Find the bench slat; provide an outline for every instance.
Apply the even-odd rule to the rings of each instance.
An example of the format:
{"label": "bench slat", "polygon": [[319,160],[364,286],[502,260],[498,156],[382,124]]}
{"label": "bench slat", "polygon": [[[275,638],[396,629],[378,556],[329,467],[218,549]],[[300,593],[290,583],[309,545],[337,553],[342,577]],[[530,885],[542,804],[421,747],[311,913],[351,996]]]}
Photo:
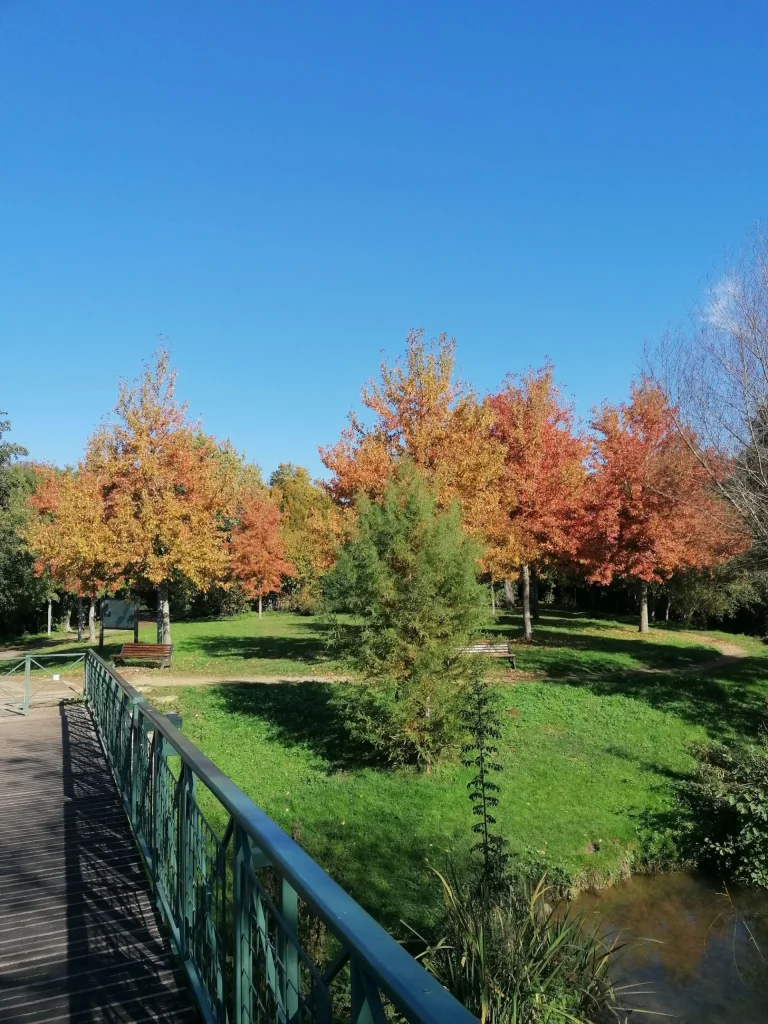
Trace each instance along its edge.
{"label": "bench slat", "polygon": [[128,659],[151,661],[158,661],[161,666],[170,668],[173,644],[149,644],[137,643],[135,644],[124,644],[119,654],[114,658],[115,662],[122,662]]}
{"label": "bench slat", "polygon": [[458,653],[472,655],[484,655],[490,657],[507,659],[511,662],[511,666],[516,669],[516,657],[514,652],[510,648],[509,643],[505,642],[493,643],[494,642],[479,642],[470,646],[459,648]]}

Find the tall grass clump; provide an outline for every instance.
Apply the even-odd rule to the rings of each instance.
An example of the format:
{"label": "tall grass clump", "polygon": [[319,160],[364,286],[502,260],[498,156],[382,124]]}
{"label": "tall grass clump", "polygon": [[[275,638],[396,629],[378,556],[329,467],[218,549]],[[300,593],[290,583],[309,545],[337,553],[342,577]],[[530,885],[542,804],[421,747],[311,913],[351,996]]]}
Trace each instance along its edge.
{"label": "tall grass clump", "polygon": [[551,1024],[562,1021],[589,1024],[620,1013],[619,997],[609,974],[619,948],[616,942],[607,943],[599,936],[599,920],[588,924],[584,914],[575,912],[557,899],[545,876],[535,881],[513,876],[504,838],[495,833],[492,810],[498,805],[501,786],[491,778],[502,771],[496,744],[502,733],[497,697],[477,672],[468,692],[462,717],[467,736],[462,751],[462,764],[474,770],[468,786],[473,819],[473,862],[461,873],[453,865],[435,874],[440,883],[441,920],[432,941],[419,937],[424,945],[419,957],[424,966],[484,1024]]}

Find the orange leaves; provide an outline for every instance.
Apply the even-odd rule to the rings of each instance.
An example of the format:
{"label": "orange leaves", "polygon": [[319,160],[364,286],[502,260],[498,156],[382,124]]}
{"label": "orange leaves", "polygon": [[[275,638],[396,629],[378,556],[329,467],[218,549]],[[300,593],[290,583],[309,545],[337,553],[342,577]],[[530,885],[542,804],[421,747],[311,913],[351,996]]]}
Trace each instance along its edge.
{"label": "orange leaves", "polygon": [[575,429],[573,407],[565,402],[554,380],[552,366],[548,364],[539,371],[530,370],[518,377],[509,376],[501,391],[488,399],[495,419],[490,433],[503,450],[504,463],[499,483],[499,514],[490,531],[489,569],[498,576],[508,575],[522,563],[543,559],[568,557],[575,549],[575,524],[581,514],[588,448],[586,438]]}
{"label": "orange leaves", "polygon": [[103,481],[104,516],[128,581],[145,580],[157,585],[180,573],[204,590],[226,573],[228,553],[226,528],[235,503],[236,469],[229,449],[203,434],[199,427],[187,421],[185,408],[175,401],[175,372],[170,368],[167,353],[159,351],[154,366],[146,368],[141,378],[132,387],[122,384],[114,422],[99,429],[89,443],[84,465]]}
{"label": "orange leaves", "polygon": [[392,368],[382,362],[379,382],[370,381],[362,393],[363,404],[374,414],[374,422],[367,428],[353,414],[337,445],[320,449],[321,459],[334,474],[328,486],[330,494],[340,503],[349,504],[359,492],[379,498],[400,459],[409,457],[435,488],[441,505],[445,507],[456,497],[461,503],[465,528],[482,534],[495,493],[494,485],[501,469],[500,449],[490,434],[492,411],[459,381],[453,379],[455,342],[443,335],[427,345],[422,331],[412,331],[407,338],[405,360],[398,360]]}
{"label": "orange leaves", "polygon": [[657,386],[644,378],[632,386],[630,402],[616,407],[607,405],[598,411],[592,425],[599,435],[595,441],[587,498],[581,558],[594,582],[608,583],[615,576],[632,577],[649,582],[662,580],[676,570],[718,564],[744,548],[745,540],[730,510],[713,494],[711,476],[700,464],[686,438],[676,430],[674,413]]}
{"label": "orange leaves", "polygon": [[120,559],[110,530],[105,519],[102,497],[102,482],[96,474],[85,469],[58,471],[50,467],[41,467],[38,487],[29,501],[38,514],[30,521],[26,536],[27,543],[36,555],[35,571],[40,574],[47,570],[58,585],[72,592],[93,597],[111,585],[117,585],[121,575]]}
{"label": "orange leaves", "polygon": [[277,505],[266,491],[250,493],[239,513],[238,524],[232,532],[230,563],[233,577],[240,581],[247,596],[252,599],[279,590],[283,575],[290,575],[295,568],[285,557],[285,548],[280,530],[281,516]]}

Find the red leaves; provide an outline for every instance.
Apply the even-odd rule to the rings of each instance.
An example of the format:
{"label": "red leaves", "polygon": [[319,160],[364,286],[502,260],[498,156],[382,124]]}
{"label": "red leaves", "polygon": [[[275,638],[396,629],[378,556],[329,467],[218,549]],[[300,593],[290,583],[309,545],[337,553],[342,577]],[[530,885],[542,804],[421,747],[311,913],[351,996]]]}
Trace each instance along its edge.
{"label": "red leaves", "polygon": [[581,514],[588,448],[585,437],[575,429],[573,407],[565,402],[554,380],[551,363],[537,371],[531,370],[517,378],[510,375],[501,391],[488,399],[495,418],[490,436],[500,443],[504,454],[504,466],[500,482],[501,515],[491,536],[492,545],[489,560],[492,571],[501,576],[510,574],[520,563],[545,559],[560,559],[573,555],[576,548],[576,524]]}
{"label": "red leaves", "polygon": [[632,386],[630,402],[616,407],[605,405],[596,415],[592,425],[598,434],[593,446],[592,469],[588,482],[579,558],[593,582],[608,583],[615,576],[659,582],[678,569],[701,567],[721,563],[744,547],[744,537],[728,507],[713,493],[710,475],[700,464],[686,438],[677,429],[673,409],[668,406],[660,389],[645,378]]}
{"label": "red leaves", "polygon": [[252,599],[279,590],[283,576],[293,574],[295,568],[285,557],[284,543],[280,530],[281,515],[277,505],[267,492],[255,492],[250,495],[240,511],[239,522],[232,534],[230,549],[230,564],[233,577],[240,581],[247,596]]}

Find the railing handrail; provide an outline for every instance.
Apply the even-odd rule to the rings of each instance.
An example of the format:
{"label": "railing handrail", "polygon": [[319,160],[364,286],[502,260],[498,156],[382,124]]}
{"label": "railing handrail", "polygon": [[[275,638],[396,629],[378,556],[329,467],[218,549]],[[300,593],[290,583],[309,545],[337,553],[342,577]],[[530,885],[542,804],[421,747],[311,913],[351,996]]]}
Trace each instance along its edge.
{"label": "railing handrail", "polygon": [[377,922],[191,741],[92,649],[86,655],[96,660],[133,702],[141,704],[141,714],[154,725],[182,759],[265,854],[307,904],[346,947],[354,951],[355,957],[364,963],[385,994],[403,1014],[424,1024],[471,1024],[477,1020]]}
{"label": "railing handrail", "polygon": [[5,662],[11,663],[15,661],[21,663],[28,657],[33,659],[44,658],[58,658],[76,660],[84,658],[89,651],[85,650],[60,653],[51,653],[43,651],[34,651],[26,652],[16,657],[0,657],[0,663]]}

